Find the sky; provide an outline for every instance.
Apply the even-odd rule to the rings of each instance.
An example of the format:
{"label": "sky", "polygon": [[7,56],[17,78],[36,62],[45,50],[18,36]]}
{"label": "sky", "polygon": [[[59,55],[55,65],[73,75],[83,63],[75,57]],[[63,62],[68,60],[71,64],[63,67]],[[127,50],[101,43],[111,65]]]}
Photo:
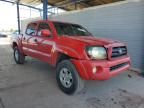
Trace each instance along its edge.
{"label": "sky", "polygon": [[8,3],[2,2],[0,0],[0,30],[3,29],[7,29],[16,28],[17,21],[16,18],[17,18],[16,13],[16,5],[13,5]]}
{"label": "sky", "polygon": [[[0,31],[2,30],[6,30],[15,29],[13,30],[17,29],[17,8],[16,4],[13,4],[0,1]],[[29,8],[24,6],[20,6],[20,14],[21,20],[28,18],[39,17],[40,17],[40,12],[36,10],[32,9]],[[43,7],[41,6],[43,5],[40,5],[36,7],[40,8]],[[64,11],[59,9],[59,13],[61,12],[65,12]]]}

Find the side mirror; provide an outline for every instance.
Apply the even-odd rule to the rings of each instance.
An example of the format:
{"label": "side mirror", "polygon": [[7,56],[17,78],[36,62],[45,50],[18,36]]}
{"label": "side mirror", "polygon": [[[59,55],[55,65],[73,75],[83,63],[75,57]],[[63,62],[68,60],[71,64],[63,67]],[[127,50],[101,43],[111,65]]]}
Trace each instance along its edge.
{"label": "side mirror", "polygon": [[51,32],[49,30],[45,29],[44,29],[42,30],[41,31],[41,35],[45,37],[50,37],[51,36]]}

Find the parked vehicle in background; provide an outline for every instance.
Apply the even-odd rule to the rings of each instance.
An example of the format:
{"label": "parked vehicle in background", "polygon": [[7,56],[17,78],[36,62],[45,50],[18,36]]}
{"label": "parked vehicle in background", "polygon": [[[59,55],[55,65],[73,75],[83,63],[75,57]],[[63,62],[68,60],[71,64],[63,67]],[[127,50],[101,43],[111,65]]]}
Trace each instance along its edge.
{"label": "parked vehicle in background", "polygon": [[7,37],[7,34],[0,32],[0,37]]}
{"label": "parked vehicle in background", "polygon": [[38,21],[32,22],[28,24],[24,34],[18,35],[13,37],[11,41],[11,45],[14,50],[14,58],[17,64],[23,64],[26,56],[30,56],[38,59],[42,61],[46,62],[56,68],[56,77],[58,85],[63,92],[67,94],[73,94],[81,91],[84,86],[84,80],[106,80],[112,78],[112,77],[129,69],[130,65],[130,58],[128,54],[126,45],[118,41],[109,40],[107,39],[103,39],[95,37],[84,28],[77,24],[66,23],[47,20],[40,20]]}

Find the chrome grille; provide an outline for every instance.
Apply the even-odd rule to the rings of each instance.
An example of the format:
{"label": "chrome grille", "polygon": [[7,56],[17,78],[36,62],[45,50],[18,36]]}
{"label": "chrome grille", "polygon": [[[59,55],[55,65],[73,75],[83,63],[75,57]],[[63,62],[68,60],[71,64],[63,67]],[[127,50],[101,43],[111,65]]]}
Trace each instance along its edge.
{"label": "chrome grille", "polygon": [[127,55],[127,50],[126,46],[122,46],[118,47],[113,47],[112,49],[112,53],[111,58],[121,57],[122,56]]}

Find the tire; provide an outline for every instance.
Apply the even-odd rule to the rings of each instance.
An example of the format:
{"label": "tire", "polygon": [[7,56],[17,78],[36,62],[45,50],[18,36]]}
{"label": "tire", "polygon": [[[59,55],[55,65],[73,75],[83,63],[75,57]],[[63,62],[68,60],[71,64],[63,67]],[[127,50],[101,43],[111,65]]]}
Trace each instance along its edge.
{"label": "tire", "polygon": [[25,60],[25,56],[21,53],[20,52],[17,46],[16,48],[15,46],[14,51],[14,59],[17,64],[24,64]]}
{"label": "tire", "polygon": [[84,87],[84,80],[82,79],[81,78],[78,73],[75,67],[70,60],[64,60],[58,64],[56,71],[56,77],[57,83],[60,89],[65,93],[69,95],[75,94],[80,92]]}

